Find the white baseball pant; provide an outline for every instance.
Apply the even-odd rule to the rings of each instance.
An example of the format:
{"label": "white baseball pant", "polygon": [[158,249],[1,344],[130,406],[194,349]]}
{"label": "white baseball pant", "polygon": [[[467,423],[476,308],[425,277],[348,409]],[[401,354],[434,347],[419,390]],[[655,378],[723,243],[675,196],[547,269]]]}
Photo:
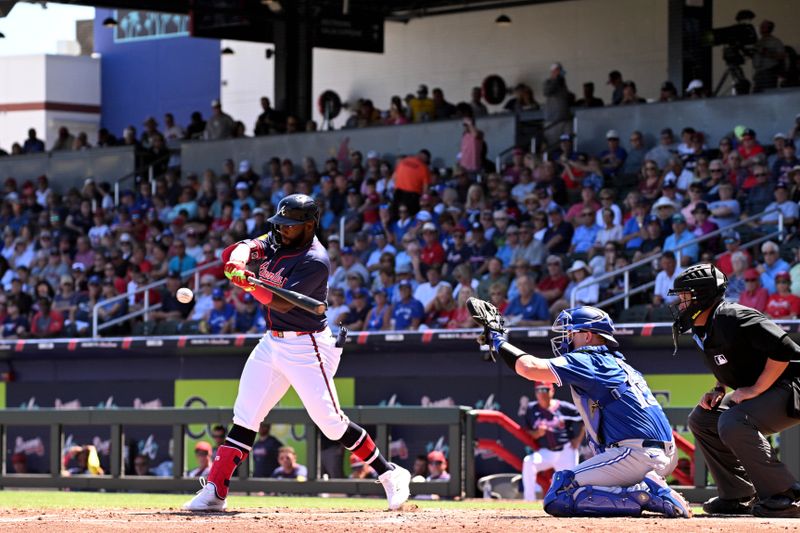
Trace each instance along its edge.
{"label": "white baseball pant", "polygon": [[524,490],[524,498],[527,502],[536,500],[536,487],[537,483],[536,478],[538,473],[552,468],[557,471],[566,470],[573,470],[578,463],[578,451],[572,447],[571,443],[567,442],[562,450],[556,451],[542,448],[528,455],[524,458],[522,469],[522,475]]}
{"label": "white baseball pant", "polygon": [[665,450],[653,447],[643,447],[641,439],[621,440],[618,447],[610,448],[599,454],[585,461],[573,469],[577,483],[582,486],[613,487],[627,487],[638,484],[651,472],[655,472],[660,478],[664,478],[672,472],[677,464],[677,455],[674,442],[665,443]]}
{"label": "white baseball pant", "polygon": [[311,418],[324,434],[331,440],[339,440],[347,429],[350,420],[341,409],[333,379],[343,350],[335,346],[336,340],[329,328],[317,333],[299,334],[292,332],[285,332],[283,337],[276,337],[269,330],[252,351],[245,365],[240,379],[238,393],[234,407],[234,423],[257,432],[261,422],[287,391],[290,385],[294,388]]}

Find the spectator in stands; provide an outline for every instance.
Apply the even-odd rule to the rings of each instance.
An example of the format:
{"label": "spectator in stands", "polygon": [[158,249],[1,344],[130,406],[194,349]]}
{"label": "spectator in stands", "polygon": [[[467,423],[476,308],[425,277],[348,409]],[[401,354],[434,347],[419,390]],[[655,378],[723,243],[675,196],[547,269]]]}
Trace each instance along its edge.
{"label": "spectator in stands", "polygon": [[545,81],[543,91],[546,98],[544,114],[545,126],[545,138],[549,146],[555,146],[563,133],[571,133],[571,114],[569,109],[571,96],[565,81],[565,71],[559,62],[551,64],[549,78]]}
{"label": "spectator in stands", "polygon": [[424,316],[424,308],[423,304],[412,296],[412,283],[408,280],[401,280],[398,284],[400,299],[394,304],[392,314],[392,330],[417,330]]}
{"label": "spectator in stands", "polygon": [[509,325],[516,326],[530,326],[543,325],[549,318],[549,313],[547,303],[543,296],[534,291],[535,286],[533,280],[527,275],[523,275],[516,278],[516,283],[519,293],[519,295],[511,300],[505,314]]}
{"label": "spectator in stands", "polygon": [[358,479],[362,480],[367,479],[377,479],[377,474],[371,466],[364,463],[364,461],[354,454],[351,454],[349,459],[351,470],[351,474],[349,475],[349,479]]}
{"label": "spectator in stands", "polygon": [[[597,239],[599,228],[594,224],[595,220],[595,210],[584,206],[579,218],[580,224],[576,226],[567,255],[571,256],[575,254],[588,254],[591,250]],[[613,211],[611,217],[613,221]]]}
{"label": "spectator in stands", "polygon": [[640,131],[636,130],[630,134],[630,147],[627,151],[627,155],[623,164],[620,170],[620,175],[634,175],[638,173],[645,162],[647,150],[644,145],[643,135]]}
{"label": "spectator in stands", "polygon": [[50,151],[65,151],[72,150],[74,144],[75,138],[69,131],[67,127],[63,126],[58,129],[58,135]]}
{"label": "spectator in stands", "polygon": [[648,102],[643,98],[639,97],[637,93],[637,88],[635,82],[629,80],[623,83],[623,97],[619,105],[641,104]]}
{"label": "spectator in stands", "polygon": [[768,89],[777,88],[779,77],[783,75],[783,70],[786,53],[784,45],[780,39],[776,38],[773,34],[775,23],[769,20],[763,20],[759,26],[760,38],[754,47],[755,53],[752,59],[754,72],[753,79],[753,92],[757,93]]}
{"label": "spectator in stands", "polygon": [[376,289],[371,292],[375,303],[369,310],[365,319],[363,329],[369,331],[374,331],[389,330],[391,326],[391,318],[392,308],[388,298],[388,291],[385,289]]}
{"label": "spectator in stands", "polygon": [[791,231],[796,224],[800,215],[800,207],[797,203],[790,200],[787,183],[779,182],[774,186],[774,201],[767,205],[764,211],[768,212],[776,209],[776,212],[766,214],[750,224],[758,227],[765,232],[771,232],[777,230],[780,212],[783,216],[783,227]]}
{"label": "spectator in stands", "polygon": [[279,449],[279,454],[278,461],[280,466],[273,471],[271,477],[282,479],[294,479],[300,481],[304,481],[307,477],[307,470],[305,466],[297,463],[295,449],[289,446],[284,446]]}
{"label": "spectator in stands", "polygon": [[746,249],[740,249],[741,238],[738,232],[731,230],[723,234],[723,241],[726,250],[716,261],[716,266],[729,277],[733,271],[732,258],[735,253],[742,253],[746,261],[746,268],[750,267],[752,259],[749,253]]}
{"label": "spectator in stands", "polygon": [[488,268],[488,259],[494,256],[497,252],[497,248],[492,240],[488,240],[485,236],[484,226],[479,222],[474,222],[472,226],[470,247],[469,254],[469,261],[475,276],[482,276]]}
{"label": "spectator in stands", "polygon": [[231,116],[223,112],[220,101],[216,99],[211,102],[212,113],[205,126],[204,136],[206,140],[214,140],[227,139],[233,137],[235,123]]}
{"label": "spectator in stands", "polygon": [[[550,314],[555,316],[562,310],[573,306],[572,303],[573,295],[575,300],[575,305],[589,305],[596,304],[599,300],[599,285],[596,283],[592,283],[591,268],[582,260],[576,260],[567,271],[570,281],[564,293],[564,298],[553,303],[550,307]],[[588,284],[584,286],[579,286],[584,282]]]}
{"label": "spectator in stands", "polygon": [[644,159],[654,161],[660,169],[665,168],[670,160],[677,154],[677,147],[675,143],[673,130],[669,128],[665,128],[660,132],[659,143],[658,145],[647,152]]}
{"label": "spectator in stands", "polygon": [[440,284],[437,288],[434,298],[425,305],[425,317],[424,322],[426,326],[438,329],[453,328],[452,320],[457,307],[457,304],[453,297],[453,290],[450,285]]}
{"label": "spectator in stands", "polygon": [[205,477],[209,474],[211,467],[212,446],[208,442],[200,441],[195,444],[194,451],[197,467],[187,472],[187,477]]}
{"label": "spectator in stands", "polygon": [[430,302],[435,298],[440,286],[442,285],[449,286],[452,290],[452,286],[449,282],[442,280],[440,267],[436,266],[430,266],[426,272],[426,282],[420,284],[414,291],[414,298],[422,303],[423,306],[427,307]]}
{"label": "spectator in stands", "polygon": [[611,242],[616,243],[620,241],[622,237],[622,227],[618,224],[614,224],[615,212],[610,208],[606,207],[601,210],[603,224],[598,229],[593,246],[592,255],[598,253],[607,243]]}
{"label": "spectator in stands", "polygon": [[137,476],[150,476],[154,475],[150,467],[150,459],[148,455],[144,454],[137,454],[134,458],[134,469],[133,474]]}
{"label": "spectator in stands", "polygon": [[656,275],[654,293],[652,299],[652,306],[655,307],[674,304],[677,300],[677,296],[668,295],[668,291],[672,288],[675,278],[683,272],[683,269],[678,267],[675,255],[672,251],[665,251],[662,255],[660,261],[661,271]]}
{"label": "spectator in stands", "polygon": [[471,99],[469,104],[472,110],[472,117],[477,118],[482,117],[488,114],[488,109],[482,101],[482,91],[481,87],[473,87],[471,91]]}
{"label": "spectator in stands", "polygon": [[583,97],[579,99],[575,102],[575,107],[586,107],[584,108],[601,107],[604,105],[603,100],[595,96],[594,92],[595,90],[594,82],[585,82],[583,85]]}
{"label": "spectator in stands", "polygon": [[556,206],[548,209],[548,214],[550,223],[544,234],[543,242],[548,252],[554,254],[566,254],[570,245],[574,231],[574,227],[564,220],[562,208]]}
{"label": "spectator in stands", "polygon": [[800,315],[800,297],[791,293],[791,277],[789,273],[784,271],[776,274],[775,278],[776,292],[769,296],[766,306],[765,311],[768,316],[774,319],[797,319]]}
{"label": "spectator in stands", "polygon": [[35,313],[31,321],[31,336],[38,338],[47,338],[59,336],[63,329],[64,325],[64,318],[62,313],[52,308],[52,300],[46,296],[40,296],[38,300],[38,312]]}
{"label": "spectator in stands", "polygon": [[434,120],[442,120],[451,118],[456,115],[456,106],[446,100],[441,88],[434,88],[432,92],[434,107]]}
{"label": "spectator in stands", "polygon": [[608,79],[606,83],[607,85],[611,85],[613,91],[610,105],[621,105],[624,95],[624,84],[622,74],[617,70],[609,72]]}
{"label": "spectator in stands", "polygon": [[754,166],[752,165],[760,164],[764,161],[763,154],[765,154],[764,148],[760,145],[756,139],[756,132],[750,128],[746,128],[741,135],[741,141],[737,149],[738,152],[742,159],[742,166],[748,168]]}
{"label": "spectator in stands", "polygon": [[20,313],[20,308],[15,302],[9,301],[6,305],[6,315],[2,323],[2,337],[6,339],[25,338],[30,330],[30,324],[25,315]]}
{"label": "spectator in stands", "polygon": [[745,271],[744,275],[745,283],[745,290],[739,295],[739,304],[764,312],[769,298],[769,293],[767,289],[761,286],[761,280],[764,279],[757,269],[752,268]]}
{"label": "spectator in stands", "polygon": [[164,118],[164,129],[163,136],[167,141],[171,141],[183,139],[185,135],[183,128],[176,124],[172,113],[165,113]]}
{"label": "spectator in stands", "polygon": [[659,102],[671,102],[679,100],[678,92],[674,84],[670,81],[665,81],[660,88]]}
{"label": "spectator in stands", "polygon": [[416,123],[429,121],[434,119],[436,111],[434,101],[428,98],[428,87],[422,83],[418,88],[416,98],[412,98],[408,103],[411,120]]}
{"label": "spectator in stands", "polygon": [[695,239],[695,237],[691,232],[687,231],[687,225],[686,220],[682,214],[677,213],[672,216],[672,227],[673,233],[666,238],[663,246],[663,250],[673,252],[681,257],[681,266],[687,266],[697,262],[700,252],[698,244],[686,244]]}
{"label": "spectator in stands", "polygon": [[405,206],[410,214],[415,215],[419,209],[419,204],[422,194],[427,193],[431,182],[431,173],[426,163],[427,154],[422,151],[415,156],[409,156],[402,159],[396,165],[393,178],[395,185],[395,191],[393,200],[395,209],[399,212],[401,204]]}
{"label": "spectator in stands", "polygon": [[32,153],[39,153],[45,151],[45,145],[43,141],[37,138],[37,131],[33,128],[28,129],[28,137],[25,141],[23,147],[23,152],[27,154]]}
{"label": "spectator in stands", "polygon": [[270,434],[272,425],[261,421],[258,432],[257,438],[252,448],[251,455],[253,458],[253,477],[264,478],[269,477],[272,473],[279,465],[278,459],[279,455],[279,451],[283,446],[282,442]]}
{"label": "spectator in stands", "polygon": [[607,149],[602,151],[597,155],[600,160],[605,177],[611,179],[615,178],[624,164],[627,157],[627,151],[620,146],[618,131],[611,129],[606,133]]}
{"label": "spectator in stands", "polygon": [[241,309],[237,309],[235,313],[233,330],[236,332],[252,334],[261,333],[266,329],[266,320],[260,306],[257,306],[254,298],[251,293],[243,296],[243,304]]}
{"label": "spectator in stands", "polygon": [[128,300],[124,298],[116,299],[119,294],[113,279],[108,278],[102,281],[101,288],[101,294],[100,305],[97,310],[100,323],[104,323],[123,316],[128,310]]}
{"label": "spectator in stands", "polygon": [[212,295],[213,306],[205,319],[207,326],[208,333],[216,335],[231,333],[234,327],[235,314],[235,310],[234,306],[226,301],[224,291],[220,288],[214,288]]}
{"label": "spectator in stands", "polygon": [[510,281],[508,275],[504,273],[502,261],[496,257],[491,257],[488,261],[487,273],[482,277],[478,285],[477,292],[478,298],[485,300],[489,300],[489,295],[490,287],[497,282],[507,286]]}
{"label": "spectator in stands", "polygon": [[562,259],[556,255],[549,255],[546,261],[547,270],[545,275],[541,278],[536,288],[536,292],[544,298],[549,306],[563,295],[569,283],[569,279],[564,272]]}
{"label": "spectator in stands", "polygon": [[632,211],[632,216],[625,222],[619,243],[624,245],[626,251],[634,251],[639,249],[644,241],[647,237],[646,221],[647,217],[648,203],[645,199],[639,199],[634,203]]}
{"label": "spectator in stands", "polygon": [[162,305],[160,309],[152,311],[150,314],[153,320],[185,320],[192,308],[193,302],[184,304],[178,301],[176,297],[177,290],[181,287],[181,276],[179,272],[175,271],[170,271],[167,277],[167,281],[159,296]]}
{"label": "spectator in stands", "polygon": [[739,250],[731,254],[729,263],[731,266],[731,272],[726,274],[728,278],[728,286],[726,290],[725,297],[726,301],[734,303],[738,303],[741,295],[745,290],[746,286],[745,278],[745,274],[749,267],[749,258],[744,251]]}
{"label": "spectator in stands", "polygon": [[[734,197],[734,186],[729,182],[726,181],[721,183],[718,189],[719,199],[708,204],[710,210],[712,215],[710,220],[715,223],[722,229],[733,224],[739,219],[740,211],[740,204]],[[711,172],[718,172],[720,167],[713,163],[711,164]]]}
{"label": "spectator in stands", "polygon": [[423,224],[422,232],[424,244],[420,254],[420,259],[423,264],[429,267],[441,267],[444,263],[446,258],[444,250],[438,238],[438,232],[435,225],[430,222]]}
{"label": "spectator in stands", "polygon": [[780,257],[780,248],[774,241],[766,241],[761,246],[761,251],[763,256],[764,262],[757,267],[760,274],[761,285],[771,294],[776,293],[775,282],[775,276],[780,272],[788,272],[791,268],[789,264]]}
{"label": "spectator in stands", "polygon": [[686,99],[701,99],[707,97],[708,94],[705,88],[704,82],[699,79],[692,79],[689,83],[686,88]]}
{"label": "spectator in stands", "polygon": [[195,258],[186,253],[186,243],[182,241],[176,241],[173,245],[174,255],[169,259],[168,268],[171,271],[178,272],[182,275],[197,267],[197,262]]}
{"label": "spectator in stands", "polygon": [[791,185],[792,179],[790,174],[795,167],[800,164],[800,159],[796,156],[796,146],[791,142],[786,141],[780,153],[776,154],[776,158],[770,167],[772,171],[774,180]]}
{"label": "spectator in stands", "polygon": [[25,474],[30,473],[27,463],[27,457],[26,453],[22,452],[12,454],[11,461],[12,465],[14,474]]}
{"label": "spectator in stands", "polygon": [[503,106],[505,110],[514,113],[520,113],[526,111],[535,111],[540,109],[539,103],[535,100],[534,91],[528,84],[520,83],[514,87],[514,97],[508,100]]}

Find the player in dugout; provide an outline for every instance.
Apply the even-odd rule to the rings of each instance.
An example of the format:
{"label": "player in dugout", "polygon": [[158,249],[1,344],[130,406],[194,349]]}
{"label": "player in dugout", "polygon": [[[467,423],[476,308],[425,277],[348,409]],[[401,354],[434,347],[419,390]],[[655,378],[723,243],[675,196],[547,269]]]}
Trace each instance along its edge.
{"label": "player in dugout", "polygon": [[499,354],[513,371],[528,380],[569,386],[573,400],[583,420],[589,442],[596,454],[573,469],[556,471],[551,486],[544,499],[544,510],[551,515],[563,517],[598,516],[640,516],[643,511],[655,512],[668,517],[692,517],[691,507],[682,496],[667,485],[665,478],[677,465],[677,454],[670,424],[641,374],[629,365],[619,351],[612,319],[603,310],[589,306],[567,309],[559,313],[552,327],[555,337],[551,339],[554,358],[541,358],[528,354],[509,343],[502,319],[494,306],[473,298],[468,304],[475,320],[486,329],[477,341],[488,346],[493,356]]}

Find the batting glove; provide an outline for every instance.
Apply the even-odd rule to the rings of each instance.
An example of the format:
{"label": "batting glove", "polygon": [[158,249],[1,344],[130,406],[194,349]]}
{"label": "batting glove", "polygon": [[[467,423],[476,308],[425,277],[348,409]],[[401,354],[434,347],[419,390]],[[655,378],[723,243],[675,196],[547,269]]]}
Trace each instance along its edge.
{"label": "batting glove", "polygon": [[228,261],[225,265],[223,270],[226,277],[230,280],[232,284],[248,292],[253,291],[254,287],[247,279],[251,276],[255,277],[255,274],[247,269],[244,263],[237,261]]}
{"label": "batting glove", "polygon": [[508,342],[507,334],[506,330],[501,331],[493,330],[489,330],[489,339],[491,348],[495,353],[499,353],[501,345],[506,342]]}

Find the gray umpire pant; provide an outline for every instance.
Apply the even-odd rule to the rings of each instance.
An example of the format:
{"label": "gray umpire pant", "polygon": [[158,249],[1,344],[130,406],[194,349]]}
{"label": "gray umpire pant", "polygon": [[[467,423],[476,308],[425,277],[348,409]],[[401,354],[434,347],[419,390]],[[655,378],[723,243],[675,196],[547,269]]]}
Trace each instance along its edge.
{"label": "gray umpire pant", "polygon": [[689,414],[688,425],[717,485],[719,497],[725,499],[737,499],[756,495],[763,499],[788,490],[796,481],[785,465],[778,460],[774,451],[764,435],[777,433],[800,423],[800,419],[789,417],[786,409],[792,393],[788,381],[781,380],[758,397],[733,405],[729,400],[732,393],[726,394],[718,407],[712,410],[706,410],[698,406]]}

